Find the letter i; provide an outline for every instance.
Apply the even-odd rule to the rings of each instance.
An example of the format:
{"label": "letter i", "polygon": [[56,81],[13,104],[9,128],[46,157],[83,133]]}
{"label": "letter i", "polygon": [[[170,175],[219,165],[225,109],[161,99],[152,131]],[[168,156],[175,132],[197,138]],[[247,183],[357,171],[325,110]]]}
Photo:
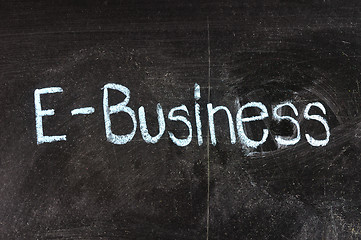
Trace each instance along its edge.
{"label": "letter i", "polygon": [[196,83],[195,82],[194,89],[194,97],[196,101],[195,102],[195,114],[196,124],[197,134],[198,144],[199,146],[202,145],[203,141],[202,134],[202,126],[200,116],[200,105],[196,102],[201,98],[200,93],[200,86]]}

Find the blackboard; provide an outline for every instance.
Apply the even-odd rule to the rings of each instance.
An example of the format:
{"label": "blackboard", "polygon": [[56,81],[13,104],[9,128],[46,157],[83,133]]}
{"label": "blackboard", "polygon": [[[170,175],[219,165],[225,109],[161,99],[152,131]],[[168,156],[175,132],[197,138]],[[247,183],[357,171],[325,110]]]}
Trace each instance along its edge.
{"label": "blackboard", "polygon": [[0,2],[0,82],[1,132],[0,143],[0,239],[361,239],[361,223],[361,154],[360,37],[361,2],[354,0],[232,1],[228,0],[210,1],[112,1],[31,1],[16,0]]}

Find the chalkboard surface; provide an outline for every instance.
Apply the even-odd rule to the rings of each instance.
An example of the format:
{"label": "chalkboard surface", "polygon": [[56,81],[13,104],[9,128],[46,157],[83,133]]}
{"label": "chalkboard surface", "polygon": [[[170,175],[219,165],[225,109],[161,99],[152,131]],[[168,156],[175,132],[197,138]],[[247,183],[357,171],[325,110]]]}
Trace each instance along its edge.
{"label": "chalkboard surface", "polygon": [[361,3],[357,0],[230,1],[121,1],[27,1],[3,1],[0,5],[0,120],[1,126],[0,149],[0,239],[278,239],[361,239],[361,98],[360,92],[361,66]]}

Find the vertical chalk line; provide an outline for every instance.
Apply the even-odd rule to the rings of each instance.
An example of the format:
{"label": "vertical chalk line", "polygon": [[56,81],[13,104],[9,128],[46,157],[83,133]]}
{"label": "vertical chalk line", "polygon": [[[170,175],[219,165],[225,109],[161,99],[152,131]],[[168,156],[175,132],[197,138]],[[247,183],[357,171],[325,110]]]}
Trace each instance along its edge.
{"label": "vertical chalk line", "polygon": [[[210,132],[209,134],[210,127],[209,122],[208,120],[207,139],[207,226],[206,239],[208,240],[209,238],[209,234],[210,216]],[[209,23],[209,19],[207,15],[207,29],[208,49],[208,104],[210,101],[210,77],[211,73],[210,69],[211,65],[210,52],[210,36]]]}

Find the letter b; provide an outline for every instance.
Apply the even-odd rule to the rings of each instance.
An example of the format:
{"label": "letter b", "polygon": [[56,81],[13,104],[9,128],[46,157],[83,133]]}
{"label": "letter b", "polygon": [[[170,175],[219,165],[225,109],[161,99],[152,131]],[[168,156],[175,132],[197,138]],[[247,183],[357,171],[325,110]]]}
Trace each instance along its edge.
{"label": "letter b", "polygon": [[[128,104],[130,97],[130,90],[122,85],[113,83],[107,83],[102,89],[104,90],[103,97],[103,105],[104,117],[106,136],[108,141],[112,143],[120,145],[125,144],[132,140],[135,134],[137,125],[137,121],[135,116],[135,112],[131,108],[126,106]],[[110,115],[120,112],[124,112],[128,114],[131,118],[133,122],[133,130],[129,134],[123,135],[117,135],[112,132],[111,128],[111,124]],[[108,89],[117,90],[121,92],[126,96],[123,102],[119,103],[116,105],[109,106],[108,95]]]}

